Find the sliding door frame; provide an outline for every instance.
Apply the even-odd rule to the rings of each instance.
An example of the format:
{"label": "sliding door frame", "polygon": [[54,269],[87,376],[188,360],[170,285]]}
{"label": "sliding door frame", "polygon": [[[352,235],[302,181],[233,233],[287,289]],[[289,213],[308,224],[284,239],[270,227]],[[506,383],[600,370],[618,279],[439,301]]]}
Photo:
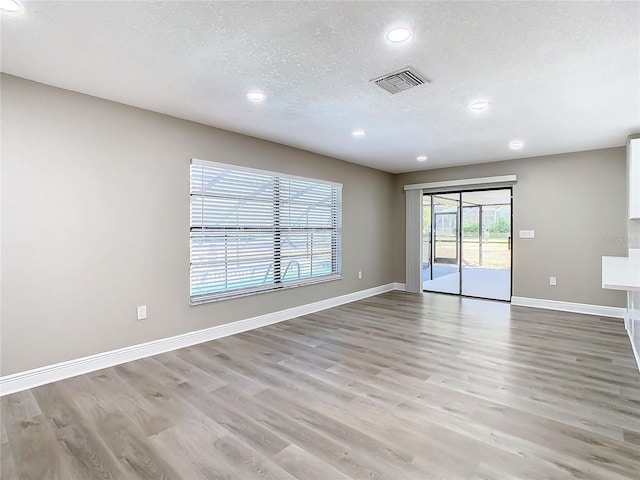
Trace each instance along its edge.
{"label": "sliding door frame", "polygon": [[[431,246],[430,250],[431,254],[430,265],[430,279],[433,280],[433,268],[435,256],[435,214],[433,206],[433,196],[446,195],[458,194],[457,228],[458,252],[458,270],[459,278],[458,293],[440,292],[425,290],[423,286],[423,292],[432,293],[439,293],[477,299],[497,301],[506,303],[510,303],[513,295],[513,250],[514,246],[513,227],[513,185],[495,187],[458,189],[442,191],[428,192],[422,192],[423,197],[429,194],[431,205],[431,236],[430,240]],[[496,191],[498,190],[509,190],[510,204],[510,243],[509,241],[510,283],[509,300],[505,300],[492,298],[469,295],[462,294],[462,261],[463,249],[462,238],[463,228],[462,224],[463,208],[462,197],[463,193],[482,191]]]}
{"label": "sliding door frame", "polygon": [[[454,192],[423,193],[423,196],[428,195],[430,196],[431,209],[431,223],[430,254],[430,280],[433,280],[433,268],[436,258],[436,240],[435,242],[437,228],[436,219],[436,213],[434,207],[434,197],[441,195],[449,195],[455,193],[459,193],[457,203],[458,201],[458,207],[456,213],[456,256],[459,276],[461,280],[462,251],[461,244],[461,222],[462,218],[461,213],[461,192]],[[433,292],[436,293],[443,293],[451,295],[460,295],[462,291],[461,288],[461,283],[459,280],[458,293],[448,292]]]}

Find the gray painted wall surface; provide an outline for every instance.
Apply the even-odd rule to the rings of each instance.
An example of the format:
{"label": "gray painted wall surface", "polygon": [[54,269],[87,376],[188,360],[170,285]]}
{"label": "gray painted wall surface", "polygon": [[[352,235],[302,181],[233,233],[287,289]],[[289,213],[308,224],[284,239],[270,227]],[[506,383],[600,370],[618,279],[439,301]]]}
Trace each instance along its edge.
{"label": "gray painted wall surface", "polygon": [[[599,150],[556,155],[408,173],[397,175],[395,208],[400,212],[395,216],[395,232],[404,237],[401,212],[404,207],[403,185],[427,182],[516,174],[519,179],[513,189],[513,226],[515,234],[513,249],[513,295],[517,296],[579,303],[623,307],[626,303],[624,292],[601,289],[601,259],[602,255],[627,256],[626,183],[625,147]],[[396,261],[394,275],[395,282],[404,282],[404,262]],[[394,244],[396,258],[404,258],[404,240],[399,238]],[[535,230],[536,239],[519,239],[517,233],[520,229]],[[557,286],[549,286],[549,276],[557,276]]]}
{"label": "gray painted wall surface", "polygon": [[634,220],[629,220],[629,226],[628,224],[629,232],[629,248],[636,248],[636,249],[640,248],[640,220],[636,219],[632,219]]}
{"label": "gray painted wall surface", "polygon": [[[640,248],[640,219],[630,219],[628,224],[629,236],[629,248]],[[627,146],[629,139],[640,138],[640,133],[636,133],[628,137]],[[629,190],[629,185],[628,182],[626,186],[627,190],[627,195],[630,195]],[[628,164],[627,176],[630,172],[629,166]]]}
{"label": "gray painted wall surface", "polygon": [[[394,233],[388,228],[393,216],[393,175],[296,149],[8,76],[2,75],[2,240],[1,371],[2,375],[239,320],[390,283],[392,279],[392,243]],[[190,157],[236,164],[343,183],[343,280],[193,307],[189,307],[189,161]],[[148,320],[136,321],[136,305],[147,304]],[[364,271],[364,280],[357,280],[357,270]]]}

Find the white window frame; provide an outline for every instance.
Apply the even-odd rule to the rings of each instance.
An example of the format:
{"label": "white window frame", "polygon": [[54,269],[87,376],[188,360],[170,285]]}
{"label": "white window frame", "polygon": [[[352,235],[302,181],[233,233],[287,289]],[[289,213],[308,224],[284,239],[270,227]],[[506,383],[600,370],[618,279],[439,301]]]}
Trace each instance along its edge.
{"label": "white window frame", "polygon": [[[342,184],[338,183],[234,165],[191,158],[190,171],[190,304],[197,305],[227,299],[341,279],[342,275]],[[246,174],[249,179],[253,173],[257,176],[267,176],[273,178],[273,222],[271,226],[257,227],[259,231],[273,236],[273,255],[272,259],[273,281],[260,285],[204,292],[206,281],[193,279],[209,274],[220,277],[220,271],[215,272],[213,256],[211,256],[211,271],[207,271],[207,265],[202,260],[194,262],[197,241],[207,238],[219,237],[224,233],[226,245],[226,230],[235,231],[235,239],[241,239],[244,229],[256,229],[255,225],[250,227],[238,220],[233,226],[206,226],[204,203],[206,197],[219,199],[223,202],[233,200],[233,190],[218,191],[215,196],[207,195],[204,190],[196,191],[197,180],[203,177],[203,173],[198,173],[198,166],[203,169],[210,168],[209,172],[223,171],[235,174]],[[309,183],[324,187],[330,186],[331,228],[323,227],[282,227],[279,220],[284,208],[280,200],[288,197],[280,193],[280,184],[285,188],[289,181]],[[292,280],[286,278],[286,267],[292,263],[291,259],[286,266],[282,257],[283,243],[282,238],[293,232],[298,234],[307,233],[306,247],[309,263],[313,266],[313,243],[314,233],[320,232],[331,235],[331,265],[329,274],[313,274],[313,267],[309,271],[309,276]],[[194,199],[202,205],[202,214],[194,213]],[[221,225],[229,219],[216,218],[214,213],[207,215],[214,215],[208,219],[219,220]],[[228,273],[224,273],[225,285],[229,284]],[[194,295],[194,286],[199,287],[202,291]],[[220,269],[220,260],[214,261]],[[298,277],[301,268],[298,264]],[[296,202],[289,200],[290,205]],[[265,280],[269,273],[268,269]]]}

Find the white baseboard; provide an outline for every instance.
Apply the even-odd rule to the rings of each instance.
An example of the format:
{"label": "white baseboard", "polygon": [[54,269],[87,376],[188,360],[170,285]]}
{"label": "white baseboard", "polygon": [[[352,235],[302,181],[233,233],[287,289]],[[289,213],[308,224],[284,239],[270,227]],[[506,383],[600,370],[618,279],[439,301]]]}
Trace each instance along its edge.
{"label": "white baseboard", "polygon": [[405,291],[406,289],[406,284],[404,283],[400,283],[397,282],[393,283],[393,288],[394,290],[398,290]]}
{"label": "white baseboard", "polygon": [[615,307],[575,303],[551,300],[512,296],[511,301],[511,305],[546,309],[601,316],[621,318],[625,319],[626,309],[622,307]]}
{"label": "white baseboard", "polygon": [[344,295],[234,322],[209,328],[97,354],[0,377],[0,396],[6,395],[83,374],[135,360],[251,330],[359,300],[397,289],[396,284],[392,283]]}

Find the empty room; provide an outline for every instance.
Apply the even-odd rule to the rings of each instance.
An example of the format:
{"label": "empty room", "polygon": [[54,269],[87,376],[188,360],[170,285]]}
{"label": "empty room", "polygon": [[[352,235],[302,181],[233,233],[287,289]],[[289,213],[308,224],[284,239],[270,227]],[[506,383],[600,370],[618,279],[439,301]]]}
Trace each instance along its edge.
{"label": "empty room", "polygon": [[369,480],[640,479],[640,2],[476,1],[64,1],[0,0],[0,275],[0,477],[5,480],[180,479]]}

